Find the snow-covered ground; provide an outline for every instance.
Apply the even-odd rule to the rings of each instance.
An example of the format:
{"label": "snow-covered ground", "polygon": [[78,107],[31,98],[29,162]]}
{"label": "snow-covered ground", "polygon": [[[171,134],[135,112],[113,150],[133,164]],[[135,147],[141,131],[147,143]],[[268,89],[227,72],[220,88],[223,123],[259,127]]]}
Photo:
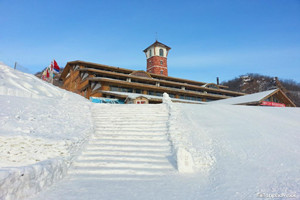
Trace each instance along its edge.
{"label": "snow-covered ground", "polygon": [[[47,165],[56,159],[62,159],[67,162],[67,166],[80,149],[83,144],[87,141],[89,136],[92,132],[92,123],[90,115],[90,102],[79,96],[53,86],[39,79],[33,75],[23,73],[13,69],[0,63],[0,162],[0,199],[9,196],[6,198],[16,199],[25,194],[22,188],[31,182],[36,182],[34,175],[37,171],[36,169],[43,169],[43,165]],[[18,173],[23,174],[22,171],[26,171],[32,175],[32,177],[16,177]],[[54,179],[49,171],[47,179]],[[42,189],[44,185],[40,185],[36,190]],[[12,187],[19,184],[18,189]],[[45,185],[51,185],[51,180],[49,184],[45,182]],[[49,160],[45,163],[39,162]],[[34,166],[31,170],[27,168]]]}
{"label": "snow-covered ground", "polygon": [[[163,176],[154,176],[150,179],[141,177],[133,171],[130,181],[122,176],[112,177],[85,176],[79,179],[72,174],[49,190],[43,192],[33,199],[55,199],[62,197],[69,200],[79,199],[174,199],[249,199],[282,197],[281,199],[299,199],[300,178],[300,149],[299,145],[300,139],[300,108],[280,108],[222,105],[207,105],[171,104],[169,131],[171,141],[174,149],[184,148],[192,154],[194,161],[194,168],[195,172],[190,174],[170,173]],[[133,109],[129,107],[128,112]]]}
{"label": "snow-covered ground", "polygon": [[300,108],[283,108],[244,106],[222,105],[199,105],[177,104],[173,107],[177,112],[177,132],[175,136],[182,136],[177,141],[179,144],[188,148],[194,157],[196,166],[200,172],[206,169],[207,180],[204,188],[199,189],[198,194],[206,196],[206,199],[254,199],[257,197],[272,195],[286,195],[296,196],[300,199],[300,116]]}
{"label": "snow-covered ground", "polygon": [[[0,99],[1,105],[0,125],[0,160],[0,199],[19,199],[32,195],[31,199],[217,199],[255,199],[259,198],[300,199],[300,108],[282,108],[224,105],[202,105],[171,103],[165,105],[152,105],[153,117],[149,109],[144,113],[140,113],[140,105],[111,105],[102,110],[106,114],[94,116],[95,131],[94,136],[90,137],[92,128],[90,104],[83,98],[52,86],[32,76],[15,71],[0,64]],[[178,149],[184,149],[192,155],[194,173],[176,173],[176,153]],[[73,158],[89,138],[89,142],[81,155],[74,162],[74,167],[64,179],[56,183],[66,172]],[[111,115],[104,109],[114,109]],[[51,188],[44,189],[55,182]],[[34,195],[42,189],[44,190],[35,196]]]}

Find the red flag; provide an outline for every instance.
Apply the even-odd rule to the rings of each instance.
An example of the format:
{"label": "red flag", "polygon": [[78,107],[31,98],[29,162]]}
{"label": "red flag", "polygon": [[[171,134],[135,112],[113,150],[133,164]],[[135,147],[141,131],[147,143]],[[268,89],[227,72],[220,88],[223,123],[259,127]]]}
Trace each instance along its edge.
{"label": "red flag", "polygon": [[54,68],[55,71],[59,72],[60,68],[55,60],[53,60]]}
{"label": "red flag", "polygon": [[50,75],[49,74],[48,67],[46,73],[47,73],[46,77],[49,78]]}

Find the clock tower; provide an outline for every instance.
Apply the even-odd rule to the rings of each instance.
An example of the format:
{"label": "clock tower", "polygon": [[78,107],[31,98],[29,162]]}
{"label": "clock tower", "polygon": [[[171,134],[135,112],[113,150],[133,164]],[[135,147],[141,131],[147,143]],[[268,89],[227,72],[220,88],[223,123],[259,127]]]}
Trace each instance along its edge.
{"label": "clock tower", "polygon": [[167,59],[168,53],[171,48],[161,43],[156,40],[154,43],[144,50],[147,60],[147,72],[156,74],[161,75],[168,76],[168,74]]}

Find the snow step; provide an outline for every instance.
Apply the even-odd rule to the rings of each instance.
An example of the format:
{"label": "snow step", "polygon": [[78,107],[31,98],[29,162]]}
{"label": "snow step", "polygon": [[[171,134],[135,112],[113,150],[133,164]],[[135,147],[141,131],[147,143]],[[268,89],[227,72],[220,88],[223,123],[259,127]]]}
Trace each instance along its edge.
{"label": "snow step", "polygon": [[148,124],[150,125],[144,124],[116,124],[114,123],[106,124],[105,127],[101,124],[95,123],[95,127],[98,128],[104,128],[102,129],[111,128],[149,128],[147,127],[151,126],[151,128],[167,128],[167,125],[165,124]]}
{"label": "snow step", "polygon": [[136,105],[97,105],[93,106],[92,112],[94,123],[94,128],[95,132],[86,148],[73,164],[73,168],[69,171],[73,178],[82,177],[84,174],[84,178],[92,178],[99,177],[100,179],[111,178],[118,179],[122,177],[130,178],[139,176],[142,177],[151,177],[160,176],[172,173],[176,170],[170,162],[172,146],[168,140],[167,134],[168,130],[167,121],[169,117],[167,107],[162,104],[160,105],[148,105],[144,106]]}
{"label": "snow step", "polygon": [[125,161],[129,161],[146,162],[151,162],[155,163],[157,162],[159,163],[168,162],[163,155],[163,157],[144,156],[127,156],[113,155],[115,156],[109,155],[103,155],[101,156],[89,156],[79,157],[77,162],[87,161],[91,162],[106,161],[106,160],[111,161],[118,161],[116,162]]}
{"label": "snow step", "polygon": [[104,127],[103,127],[96,125],[94,127],[95,130],[112,130],[119,129],[117,130],[121,132],[124,131],[132,131],[143,130],[147,131],[147,132],[152,130],[153,131],[162,131],[166,132],[167,128],[166,126],[151,126],[148,128],[149,127],[142,125],[144,126],[135,126],[137,127],[131,126],[125,126],[127,125],[122,126],[122,125],[117,126],[112,125]]}
{"label": "snow step", "polygon": [[129,158],[136,159],[141,158],[158,159],[162,159],[167,160],[167,159],[169,156],[169,154],[165,154],[149,153],[139,152],[141,153],[128,152],[112,151],[101,151],[101,153],[97,154],[93,154],[93,152],[86,152],[81,155],[78,159],[80,160],[89,159],[103,159],[107,157],[110,157],[122,159],[131,159]]}
{"label": "snow step", "polygon": [[110,109],[111,110],[107,110],[101,109],[103,110],[98,110],[98,113],[97,111],[93,111],[93,115],[101,115],[105,114],[109,115],[113,115],[113,112],[118,112],[118,114],[139,114],[150,113],[154,115],[155,114],[162,114],[166,115],[167,113],[167,109],[159,110],[149,109],[151,110],[129,110],[131,111],[125,110],[121,110],[123,109],[118,110],[114,110]]}
{"label": "snow step", "polygon": [[168,163],[167,162],[163,163],[159,163],[141,162],[136,161],[134,162],[127,162],[121,161],[123,162],[119,162],[111,161],[113,162],[105,161],[101,161],[95,162],[97,161],[93,162],[77,162],[73,165],[78,169],[80,167],[85,168],[87,167],[92,169],[95,168],[99,168],[103,167],[108,168],[123,168],[123,167],[135,169],[135,168],[152,169],[172,169],[172,166]]}
{"label": "snow step", "polygon": [[162,140],[127,140],[114,140],[100,139],[100,140],[95,139],[88,144],[93,145],[103,145],[107,144],[112,145],[124,145],[124,144],[128,145],[145,146],[143,145],[150,146],[168,146],[170,145],[169,142]]}
{"label": "snow step", "polygon": [[123,121],[125,120],[118,120],[110,121],[108,122],[107,120],[103,120],[101,121],[99,120],[95,122],[94,121],[95,125],[100,125],[105,126],[113,124],[114,125],[143,125],[147,126],[152,125],[166,125],[166,122],[164,121],[154,121],[150,120],[152,121],[138,120],[129,120]]}
{"label": "snow step", "polygon": [[112,130],[102,129],[104,130],[95,129],[95,134],[96,136],[109,135],[136,135],[143,136],[147,135],[148,136],[150,135],[154,137],[157,136],[164,136],[166,135],[164,131],[142,130],[125,130],[120,131],[116,130]]}
{"label": "snow step", "polygon": [[83,168],[79,168],[81,169],[75,168],[77,169],[71,170],[70,169],[69,174],[85,174],[96,175],[103,174],[101,175],[108,174],[129,175],[133,175],[131,174],[140,175],[163,175],[167,172],[171,170],[168,169],[166,170],[156,169],[137,169],[123,168],[119,169],[115,168],[116,169],[104,168],[97,169]]}
{"label": "snow step", "polygon": [[121,147],[128,148],[126,147],[133,148],[131,147],[136,148],[143,149],[154,148],[156,149],[161,148],[165,148],[170,147],[170,143],[160,143],[162,144],[156,143],[145,144],[133,142],[128,141],[127,143],[107,143],[103,142],[100,144],[94,143],[90,143],[87,148],[88,150],[89,146],[91,148],[108,147],[108,148]]}
{"label": "snow step", "polygon": [[93,180],[97,181],[101,180],[118,181],[128,181],[153,180],[159,179],[163,176],[166,174],[163,174],[122,174],[95,174],[78,173],[75,177],[74,177],[70,179],[88,180]]}
{"label": "snow step", "polygon": [[111,122],[120,121],[130,122],[133,121],[142,121],[146,122],[147,120],[154,121],[167,121],[169,117],[167,116],[152,116],[150,113],[149,115],[137,116],[126,115],[122,116],[122,115],[115,117],[117,116],[105,116],[93,117],[94,120],[101,121]]}
{"label": "snow step", "polygon": [[117,128],[107,128],[102,129],[100,128],[96,128],[94,129],[96,133],[100,134],[105,133],[112,133],[129,134],[133,134],[131,133],[138,134],[143,134],[147,133],[148,134],[150,133],[154,135],[161,134],[167,134],[165,133],[167,129],[168,128],[161,129],[163,128],[159,129],[151,128],[152,129],[142,128],[137,129],[131,128],[132,129],[126,128],[121,128],[115,127]]}
{"label": "snow step", "polygon": [[136,135],[136,134],[101,134],[96,134],[93,136],[93,140],[100,140],[104,139],[104,140],[108,139],[115,140],[152,140],[154,141],[158,140],[162,140],[166,141],[167,140],[167,136],[165,134],[157,135],[149,134],[151,135],[145,134],[141,135],[141,134]]}
{"label": "snow step", "polygon": [[139,166],[137,163],[135,166],[133,165],[129,167],[125,166],[120,166],[116,165],[115,167],[109,166],[75,166],[72,168],[77,170],[75,171],[84,171],[96,174],[99,173],[99,174],[116,173],[130,172],[133,173],[136,171],[145,172],[160,172],[172,170],[172,167],[159,167],[155,166],[155,169],[152,165],[152,168],[148,167],[151,165],[145,167],[143,166]]}
{"label": "snow step", "polygon": [[160,152],[156,151],[152,152],[148,151],[136,151],[112,150],[102,150],[100,151],[86,151],[82,152],[82,155],[87,156],[94,156],[109,155],[118,156],[116,155],[123,156],[142,156],[159,157],[166,157],[170,155],[169,150],[167,153],[166,151]]}
{"label": "snow step", "polygon": [[168,117],[168,114],[166,113],[153,113],[149,112],[135,113],[127,112],[129,113],[121,113],[118,111],[114,111],[119,114],[117,115],[115,115],[113,111],[112,113],[111,111],[108,113],[102,113],[104,112],[97,114],[93,114],[94,118],[100,118],[111,117],[116,118],[129,116],[131,119],[135,119],[135,117],[140,116],[144,117],[146,116],[150,116],[152,118],[158,117],[162,117],[164,118]]}
{"label": "snow step", "polygon": [[145,146],[127,145],[112,145],[106,144],[108,145],[101,145],[97,146],[99,145],[94,146],[90,145],[86,148],[86,151],[93,151],[110,150],[116,150],[133,151],[149,151],[153,152],[157,151],[159,152],[170,151],[170,147],[168,146],[157,146],[159,147],[153,146]]}

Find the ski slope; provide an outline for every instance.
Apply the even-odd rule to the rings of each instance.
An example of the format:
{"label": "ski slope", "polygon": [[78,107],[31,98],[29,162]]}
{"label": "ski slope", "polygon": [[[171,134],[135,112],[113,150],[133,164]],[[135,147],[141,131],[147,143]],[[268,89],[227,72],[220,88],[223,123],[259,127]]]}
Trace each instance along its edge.
{"label": "ski slope", "polygon": [[[52,86],[30,75],[15,71],[4,65],[0,65],[0,100],[1,104],[0,125],[0,199],[143,199],[253,199],[262,198],[300,199],[300,108],[282,108],[224,105],[202,105],[171,103],[156,105],[97,105],[87,102],[84,98]],[[192,155],[194,173],[179,173],[176,169],[176,151],[182,147]]]}

